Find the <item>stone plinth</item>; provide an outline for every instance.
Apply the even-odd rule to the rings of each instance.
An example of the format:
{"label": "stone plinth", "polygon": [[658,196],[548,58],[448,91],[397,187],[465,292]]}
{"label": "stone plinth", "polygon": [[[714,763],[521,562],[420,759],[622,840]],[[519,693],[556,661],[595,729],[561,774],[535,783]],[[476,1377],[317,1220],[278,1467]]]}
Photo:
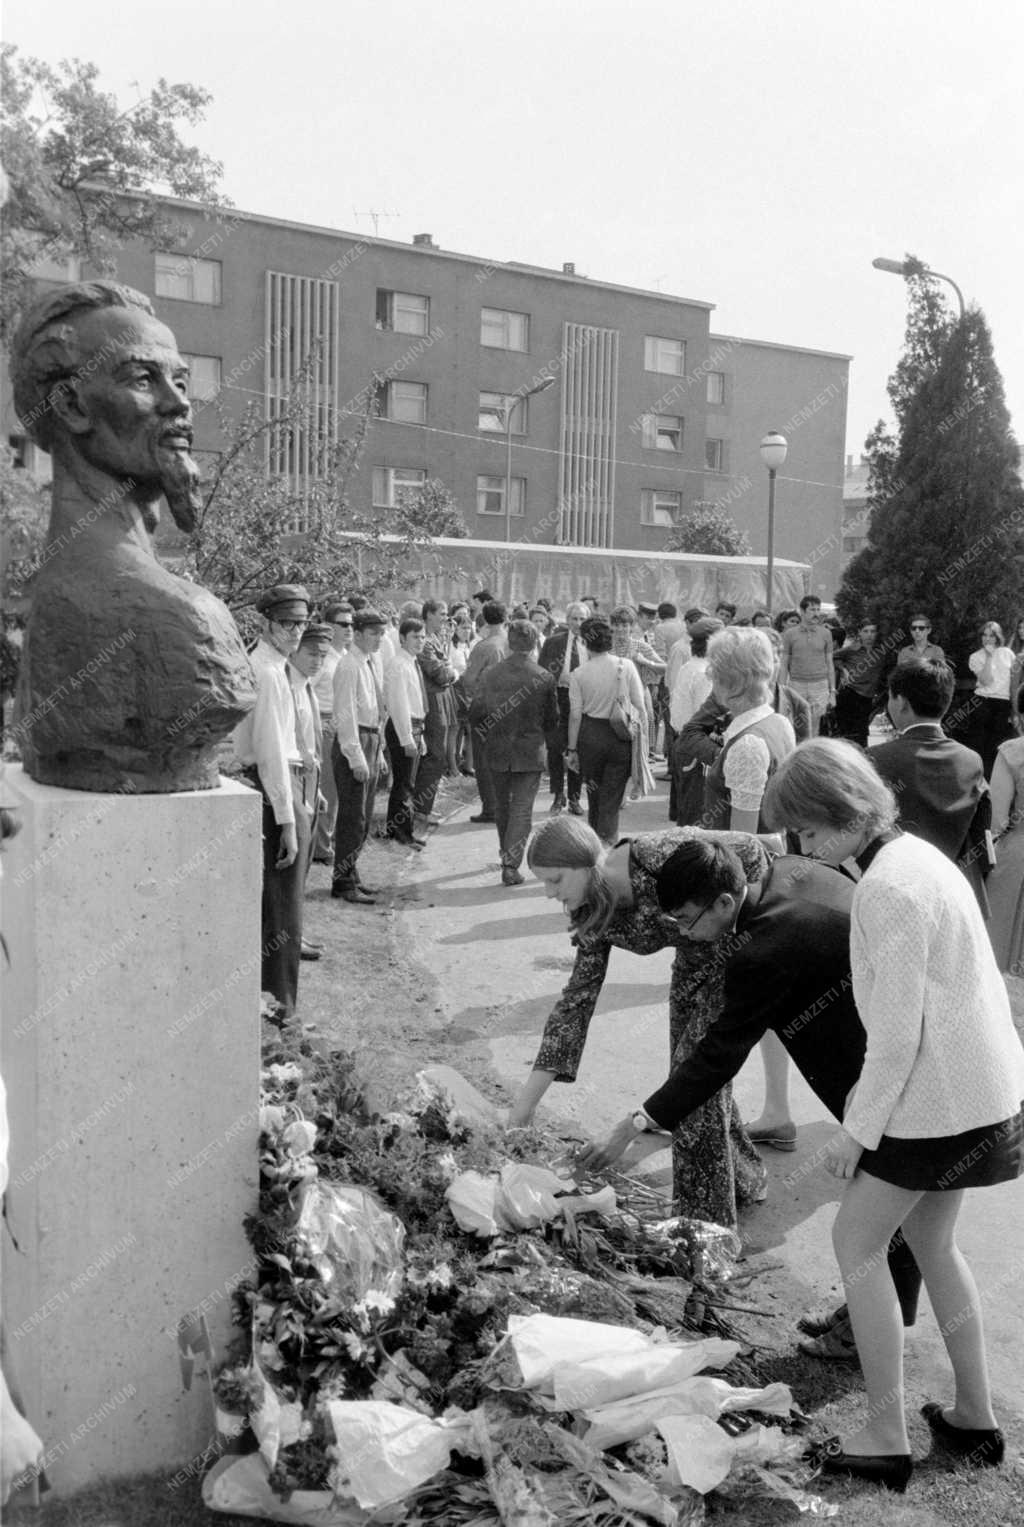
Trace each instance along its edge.
{"label": "stone plinth", "polygon": [[204,1310],[215,1346],[222,1352],[231,1329],[230,1290],[250,1267],[241,1219],[257,1202],[261,846],[259,797],[239,784],[172,795],[101,795],[44,786],[14,768],[5,772],[3,803],[16,811],[22,829],[4,853],[2,928],[7,944],[1,1059],[12,1133],[8,1217],[19,1251],[3,1236],[4,1313],[11,1359],[33,1423],[45,1442],[47,1476],[59,1491],[142,1469],[172,1473],[196,1459],[211,1437],[211,1411],[202,1357],[196,1363],[190,1393],[183,1390],[179,1352],[182,1318],[191,1307]]}

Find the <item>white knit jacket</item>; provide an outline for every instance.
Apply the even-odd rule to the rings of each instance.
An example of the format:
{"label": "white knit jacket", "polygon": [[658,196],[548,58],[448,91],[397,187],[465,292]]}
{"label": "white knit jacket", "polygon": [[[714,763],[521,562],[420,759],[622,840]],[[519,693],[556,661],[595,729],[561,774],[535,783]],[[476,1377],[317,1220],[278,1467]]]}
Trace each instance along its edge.
{"label": "white knit jacket", "polygon": [[908,833],[881,847],[856,889],[852,907],[851,956],[854,996],[868,1037],[862,1073],[846,1110],[843,1127],[865,1148],[874,1149],[883,1134],[902,1138],[951,1136],[1011,1118],[1024,1100],[1024,1050],[1013,1025],[1008,998],[973,891],[963,873],[933,846]]}

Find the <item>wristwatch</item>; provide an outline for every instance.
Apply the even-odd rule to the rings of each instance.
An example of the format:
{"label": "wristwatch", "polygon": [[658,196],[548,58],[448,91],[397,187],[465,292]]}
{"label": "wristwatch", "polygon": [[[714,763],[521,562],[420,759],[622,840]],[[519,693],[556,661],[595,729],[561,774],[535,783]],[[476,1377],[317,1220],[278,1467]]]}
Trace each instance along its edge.
{"label": "wristwatch", "polygon": [[632,1127],[638,1132],[648,1132],[666,1135],[671,1135],[671,1131],[665,1129],[655,1123],[641,1107],[632,1114]]}

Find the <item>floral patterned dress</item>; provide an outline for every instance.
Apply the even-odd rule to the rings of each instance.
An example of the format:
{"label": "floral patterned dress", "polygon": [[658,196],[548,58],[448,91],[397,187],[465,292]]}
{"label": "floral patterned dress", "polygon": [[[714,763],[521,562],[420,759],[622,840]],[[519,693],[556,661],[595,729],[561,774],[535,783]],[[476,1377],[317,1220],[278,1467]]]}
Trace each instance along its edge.
{"label": "floral patterned dress", "polygon": [[[727,842],[738,853],[750,883],[760,880],[768,867],[768,854],[756,838],[742,833],[708,832],[692,827],[674,827],[630,839],[629,871],[634,905],[620,909],[602,935],[583,943],[574,938],[578,950],[573,972],[545,1026],[534,1068],[554,1072],[556,1081],[574,1082],[613,946],[641,956],[669,947],[676,949],[669,994],[670,1064],[675,1067],[692,1053],[722,1008],[725,965],[717,945],[688,942],[661,910],[656,895],[656,874],[680,844],[700,836]],[[734,1227],[738,1205],[755,1201],[767,1181],[764,1163],[745,1131],[728,1085],[686,1119],[673,1133],[673,1196],[678,1214]]]}

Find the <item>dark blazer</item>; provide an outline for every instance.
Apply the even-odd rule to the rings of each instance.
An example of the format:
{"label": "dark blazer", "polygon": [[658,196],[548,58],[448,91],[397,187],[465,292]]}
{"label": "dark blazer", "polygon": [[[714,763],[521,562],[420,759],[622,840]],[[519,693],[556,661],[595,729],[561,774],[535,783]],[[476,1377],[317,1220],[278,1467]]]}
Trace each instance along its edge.
{"label": "dark blazer", "polygon": [[513,653],[486,670],[471,702],[469,715],[474,731],[474,744],[484,746],[487,766],[493,771],[540,772],[545,766],[545,734],[557,725],[556,685],[553,675],[524,653]]}
{"label": "dark blazer", "polygon": [[557,683],[565,658],[566,649],[570,633],[567,627],[563,628],[554,632],[545,639],[541,647],[538,660],[540,666],[548,670],[554,677]]}
{"label": "dark blazer", "polygon": [[980,755],[945,735],[937,721],[934,725],[916,727],[910,733],[868,750],[868,757],[896,794],[901,828],[928,841],[951,859],[957,859],[963,850],[971,823],[987,790]]}
{"label": "dark blazer", "polygon": [[939,723],[917,726],[913,731],[869,750],[867,755],[895,794],[899,811],[899,827],[927,841],[960,866],[971,885],[983,916],[987,919],[991,912],[985,881],[990,869],[985,835],[991,824],[991,804],[980,755],[945,735]]}
{"label": "dark blazer", "polygon": [[816,1095],[837,1119],[843,1116],[846,1097],[860,1076],[865,1050],[865,1033],[853,999],[849,944],[854,883],[842,873],[809,859],[786,855],[772,862],[756,905],[743,904],[735,931],[716,945],[716,956],[725,962],[723,1008],[694,1052],[643,1105],[652,1118],[663,1127],[673,1128],[736,1076],[750,1052],[769,1029],[776,1033]]}

